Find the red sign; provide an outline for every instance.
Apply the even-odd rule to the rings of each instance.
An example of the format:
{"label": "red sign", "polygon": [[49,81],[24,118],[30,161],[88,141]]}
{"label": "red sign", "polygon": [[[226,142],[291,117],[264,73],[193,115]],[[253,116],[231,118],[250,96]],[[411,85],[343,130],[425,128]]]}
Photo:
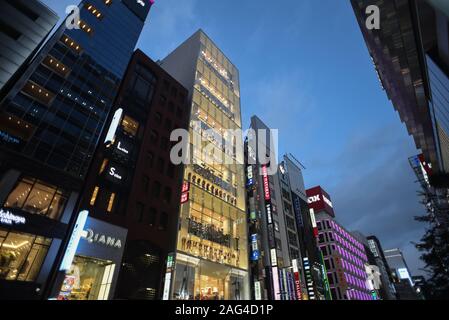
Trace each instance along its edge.
{"label": "red sign", "polygon": [[321,211],[325,211],[326,212],[333,217],[335,217],[333,206],[331,199],[328,193],[319,186],[306,190],[307,197],[308,207],[313,209],[317,213]]}
{"label": "red sign", "polygon": [[425,161],[423,153],[422,155],[421,153],[418,157],[420,161],[422,166],[426,172],[428,176],[430,176],[432,175],[432,171],[431,164]]}
{"label": "red sign", "polygon": [[183,193],[182,192],[181,199],[181,204],[183,204],[187,202],[188,202],[189,198],[189,193],[187,192]]}
{"label": "red sign", "polygon": [[296,291],[297,298],[298,300],[302,300],[302,296],[301,285],[299,276],[299,272],[294,272],[294,277],[295,281]]}
{"label": "red sign", "polygon": [[187,192],[189,191],[190,187],[190,183],[188,182],[183,182],[182,189],[182,193]]}
{"label": "red sign", "polygon": [[266,165],[263,165],[262,167],[263,183],[265,200],[269,200],[271,199],[270,192],[268,176],[267,169]]}

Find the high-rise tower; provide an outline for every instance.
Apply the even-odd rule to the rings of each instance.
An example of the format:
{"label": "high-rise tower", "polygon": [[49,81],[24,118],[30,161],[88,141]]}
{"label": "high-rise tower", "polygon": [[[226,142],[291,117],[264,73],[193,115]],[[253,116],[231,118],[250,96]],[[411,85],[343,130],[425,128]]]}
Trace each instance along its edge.
{"label": "high-rise tower", "polygon": [[[241,130],[241,120],[239,78],[238,70],[205,33],[200,29],[162,61],[162,66],[188,89],[192,105],[190,129],[190,144],[192,155],[190,163],[186,165],[180,213],[174,273],[167,276],[165,299],[226,299],[235,300],[249,298],[248,277],[247,222],[245,207],[243,150],[241,133],[233,134],[229,130]],[[207,146],[207,152],[198,148]],[[234,148],[225,148],[232,143]],[[211,161],[211,154],[215,161]]]}
{"label": "high-rise tower", "polygon": [[88,169],[121,80],[134,49],[153,1],[113,0],[83,0],[78,7],[79,17],[74,13],[54,33],[6,96],[0,108],[0,123],[2,130],[9,138],[0,142],[0,208],[3,217],[0,224],[0,254],[9,258],[2,262],[0,296],[27,298],[41,298],[47,294],[48,285],[56,272],[74,226],[82,227],[77,223],[78,213],[74,209]]}

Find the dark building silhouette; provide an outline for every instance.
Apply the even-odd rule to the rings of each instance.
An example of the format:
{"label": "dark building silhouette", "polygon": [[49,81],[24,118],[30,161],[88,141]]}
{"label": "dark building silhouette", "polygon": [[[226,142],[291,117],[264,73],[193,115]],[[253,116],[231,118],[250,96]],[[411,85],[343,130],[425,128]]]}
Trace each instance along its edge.
{"label": "dark building silhouette", "polygon": [[170,151],[175,142],[170,141],[171,132],[176,129],[188,129],[190,113],[187,90],[156,63],[138,49],[133,55],[114,105],[114,110],[107,122],[107,127],[100,139],[101,145],[95,156],[82,197],[80,210],[87,209],[94,218],[128,229],[127,241],[116,294],[117,299],[158,299],[162,298],[166,262],[168,255],[175,251],[183,172],[183,166],[171,164]]}
{"label": "dark building silhouette", "polygon": [[4,139],[0,140],[0,206],[3,217],[0,224],[1,250],[0,296],[35,299],[49,296],[51,284],[65,272],[59,267],[75,226],[82,228],[75,223],[79,214],[74,210],[95,150],[124,73],[143,27],[145,18],[151,6],[135,8],[135,0],[83,0],[80,4],[80,21],[69,28],[63,23],[39,51],[36,57],[9,91],[0,107],[0,125]]}
{"label": "dark building silhouette", "polygon": [[58,21],[58,16],[51,10],[38,0],[33,1],[21,0],[1,0],[0,5],[0,101],[8,91],[32,59]]}

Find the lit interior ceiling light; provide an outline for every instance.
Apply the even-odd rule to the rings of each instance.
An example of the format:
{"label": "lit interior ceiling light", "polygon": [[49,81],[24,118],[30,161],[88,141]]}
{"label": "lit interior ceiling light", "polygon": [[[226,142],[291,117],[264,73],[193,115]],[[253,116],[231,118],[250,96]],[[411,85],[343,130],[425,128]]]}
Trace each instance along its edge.
{"label": "lit interior ceiling light", "polygon": [[29,244],[29,241],[23,241],[23,242],[17,245],[14,245],[13,241],[11,244],[3,244],[4,249],[5,248],[14,249],[14,250],[19,249],[28,244]]}

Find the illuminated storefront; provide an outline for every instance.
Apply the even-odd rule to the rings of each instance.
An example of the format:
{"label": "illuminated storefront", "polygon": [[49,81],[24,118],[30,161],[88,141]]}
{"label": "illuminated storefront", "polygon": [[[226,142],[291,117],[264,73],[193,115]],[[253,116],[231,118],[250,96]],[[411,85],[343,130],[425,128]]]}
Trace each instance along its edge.
{"label": "illuminated storefront", "polygon": [[10,298],[37,299],[49,274],[48,267],[56,258],[55,251],[60,245],[67,229],[67,217],[71,215],[70,204],[73,205],[73,198],[69,192],[39,180],[17,174],[10,176],[8,190],[4,199],[0,204],[0,296],[4,293]]}
{"label": "illuminated storefront", "polygon": [[112,299],[114,293],[126,240],[127,230],[92,218],[88,218],[83,231],[82,230],[81,237],[74,259],[66,273],[58,298],[60,300],[105,300]]}
{"label": "illuminated storefront", "polygon": [[[180,200],[182,204],[180,209],[179,228],[177,240],[177,250],[171,294],[171,299],[227,299],[236,300],[249,298],[248,281],[248,246],[244,186],[243,146],[227,149],[222,146],[243,137],[228,136],[225,129],[241,129],[239,81],[238,71],[205,34],[200,30],[186,41],[193,45],[189,48],[182,44],[163,61],[161,66],[179,80],[190,78],[182,84],[189,89],[192,102],[190,137],[192,162],[185,169],[183,192]],[[189,70],[178,66],[188,58],[195,73],[181,75],[182,70]],[[211,152],[202,152],[195,141],[199,141],[202,147],[206,147]],[[214,158],[222,161],[210,161]]]}

